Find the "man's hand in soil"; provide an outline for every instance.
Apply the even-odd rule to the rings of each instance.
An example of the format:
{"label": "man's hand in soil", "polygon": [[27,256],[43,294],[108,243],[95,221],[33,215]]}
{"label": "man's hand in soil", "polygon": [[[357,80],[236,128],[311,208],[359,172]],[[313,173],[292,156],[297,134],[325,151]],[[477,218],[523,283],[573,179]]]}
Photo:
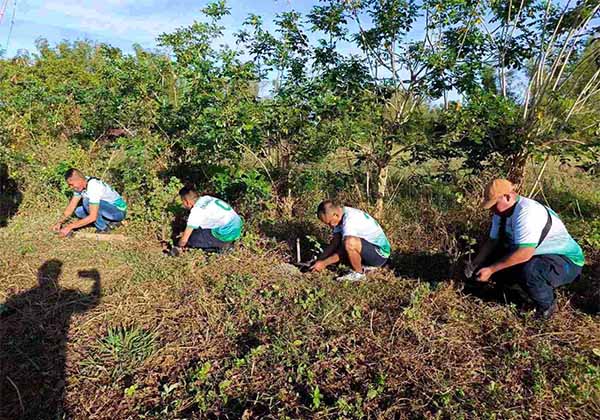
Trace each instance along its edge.
{"label": "man's hand in soil", "polygon": [[326,268],[326,264],[322,261],[317,261],[310,267],[310,271],[315,272],[319,272],[325,269]]}
{"label": "man's hand in soil", "polygon": [[62,226],[62,222],[59,222],[57,223],[51,227],[51,230],[54,232],[59,232],[61,230]]}
{"label": "man's hand in soil", "polygon": [[492,269],[488,267],[484,267],[479,270],[476,275],[477,276],[477,280],[481,282],[487,282],[491,279],[490,278],[494,273]]}
{"label": "man's hand in soil", "polygon": [[64,227],[59,230],[59,236],[63,238],[69,236],[72,231],[72,229],[71,228],[67,226],[68,227]]}

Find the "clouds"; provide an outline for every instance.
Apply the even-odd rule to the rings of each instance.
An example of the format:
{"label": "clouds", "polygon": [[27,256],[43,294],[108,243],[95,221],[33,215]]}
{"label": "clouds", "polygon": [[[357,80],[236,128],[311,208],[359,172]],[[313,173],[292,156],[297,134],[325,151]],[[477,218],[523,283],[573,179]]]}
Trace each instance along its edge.
{"label": "clouds", "polygon": [[[177,28],[190,25],[196,19],[201,19],[200,11],[210,0],[19,0],[13,38],[8,51],[9,56],[13,55],[20,49],[34,50],[35,39],[42,37],[54,44],[65,39],[72,41],[83,39],[109,43],[130,52],[134,42],[146,48],[156,48],[156,39],[160,34],[171,32]],[[231,9],[232,15],[225,18],[222,23],[226,28],[224,42],[234,45],[233,34],[237,31],[248,13],[255,13],[263,16],[268,27],[275,14],[294,8],[304,12],[318,0],[228,0],[227,4]],[[0,48],[8,32],[6,21],[0,27]]]}
{"label": "clouds", "polygon": [[[64,1],[50,0],[43,3],[41,11],[49,16],[59,16],[65,26],[73,28],[78,28],[84,31],[122,36],[146,37],[154,39],[158,34],[169,31],[178,26],[190,23],[194,20],[190,17],[167,15],[153,8],[155,4],[164,2],[148,1],[114,0],[77,2],[70,0]],[[144,7],[147,13],[131,13],[132,8],[140,9]]]}
{"label": "clouds", "polygon": [[[161,33],[170,32],[179,27],[189,25],[200,16],[200,10],[207,0],[19,0],[17,10],[13,36],[6,55],[12,56],[22,49],[35,50],[35,39],[46,38],[51,45],[64,40],[74,41],[83,39],[111,44],[131,52],[133,44],[139,44],[146,48],[155,48],[157,38]],[[7,23],[0,24],[0,50],[3,46],[9,30]]]}

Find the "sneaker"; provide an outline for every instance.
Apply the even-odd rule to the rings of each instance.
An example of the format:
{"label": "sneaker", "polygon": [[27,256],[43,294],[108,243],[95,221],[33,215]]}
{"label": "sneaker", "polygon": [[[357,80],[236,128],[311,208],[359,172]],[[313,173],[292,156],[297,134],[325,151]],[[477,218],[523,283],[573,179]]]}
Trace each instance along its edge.
{"label": "sneaker", "polygon": [[356,271],[351,271],[351,272],[345,275],[338,277],[337,280],[341,281],[345,281],[356,282],[363,281],[366,279],[366,275],[364,273],[354,272]]}
{"label": "sneaker", "polygon": [[96,228],[95,233],[98,234],[107,234],[109,233],[111,229],[109,228],[103,230],[98,228]]}
{"label": "sneaker", "polygon": [[542,320],[548,320],[557,312],[558,308],[556,302],[552,302],[554,303],[548,308],[544,310],[542,310],[538,307],[536,310],[535,317]]}

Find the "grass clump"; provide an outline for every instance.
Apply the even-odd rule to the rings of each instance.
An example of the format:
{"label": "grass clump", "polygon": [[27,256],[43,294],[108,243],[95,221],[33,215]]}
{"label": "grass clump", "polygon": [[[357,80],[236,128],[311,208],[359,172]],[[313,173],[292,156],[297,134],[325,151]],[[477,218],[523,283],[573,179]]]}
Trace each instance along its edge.
{"label": "grass clump", "polygon": [[121,326],[117,327],[109,327],[105,336],[97,341],[93,353],[93,358],[85,363],[99,371],[105,371],[111,379],[118,380],[133,373],[155,350],[156,345],[155,341],[156,339],[155,335],[136,326]]}

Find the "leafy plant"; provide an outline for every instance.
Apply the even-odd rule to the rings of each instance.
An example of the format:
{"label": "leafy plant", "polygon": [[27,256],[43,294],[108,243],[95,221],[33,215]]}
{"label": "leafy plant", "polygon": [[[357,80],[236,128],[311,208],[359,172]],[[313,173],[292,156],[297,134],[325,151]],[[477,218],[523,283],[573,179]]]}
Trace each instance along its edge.
{"label": "leafy plant", "polygon": [[271,186],[267,179],[257,170],[246,170],[235,168],[226,168],[216,173],[211,179],[211,183],[214,187],[216,193],[228,201],[233,202],[243,200],[246,205],[251,206],[255,206],[270,196],[271,190]]}
{"label": "leafy plant", "polygon": [[95,348],[95,352],[89,364],[107,370],[111,378],[117,380],[126,375],[133,373],[140,365],[145,360],[155,351],[156,345],[156,338],[155,334],[144,330],[136,326],[109,327],[108,331],[105,337],[97,341]]}

